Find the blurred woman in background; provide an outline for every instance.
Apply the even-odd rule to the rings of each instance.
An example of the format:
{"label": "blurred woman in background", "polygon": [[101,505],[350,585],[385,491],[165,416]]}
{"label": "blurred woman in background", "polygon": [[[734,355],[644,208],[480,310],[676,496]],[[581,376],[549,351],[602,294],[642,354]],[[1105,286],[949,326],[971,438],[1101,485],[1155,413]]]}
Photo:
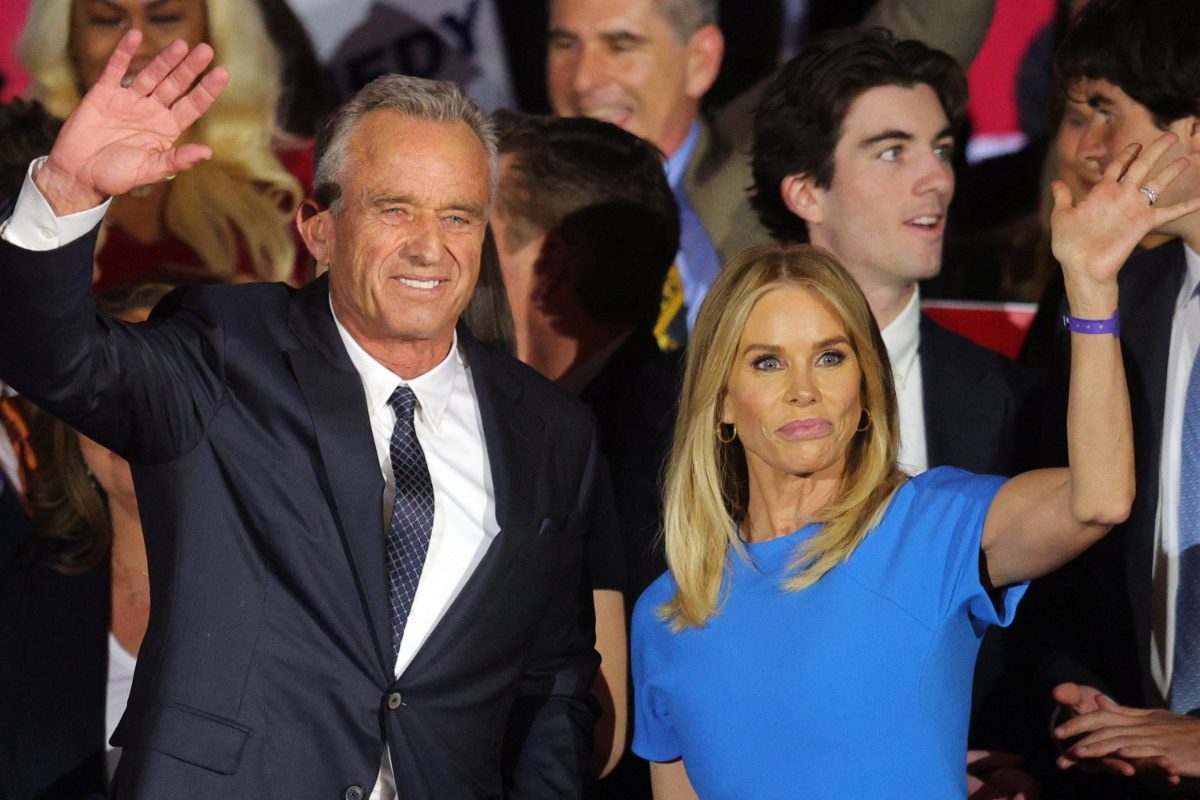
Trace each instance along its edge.
{"label": "blurred woman in background", "polygon": [[211,146],[214,157],[170,181],[115,198],[106,218],[108,233],[98,257],[100,272],[96,286],[98,292],[131,283],[150,265],[205,271],[226,276],[242,275],[261,280],[303,282],[308,259],[299,257],[292,218],[311,176],[311,148],[306,141],[280,134],[276,122],[281,89],[280,58],[267,33],[257,2],[224,0],[33,0],[20,45],[21,57],[31,80],[29,96],[42,102],[52,114],[64,119],[98,78],[111,51],[126,30],[138,27],[144,37],[130,70],[136,71],[171,40],[182,39],[191,46],[204,41],[213,47],[217,60],[235,76],[219,100],[190,133],[191,140]]}

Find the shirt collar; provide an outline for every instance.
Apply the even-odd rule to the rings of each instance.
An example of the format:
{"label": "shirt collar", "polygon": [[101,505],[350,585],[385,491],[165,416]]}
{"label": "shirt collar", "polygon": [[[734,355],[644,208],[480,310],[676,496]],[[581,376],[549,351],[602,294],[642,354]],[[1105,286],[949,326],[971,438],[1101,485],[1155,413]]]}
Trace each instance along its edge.
{"label": "shirt collar", "polygon": [[919,288],[915,286],[910,300],[900,313],[881,333],[894,374],[900,379],[906,378],[917,356],[919,347],[920,306]]}
{"label": "shirt collar", "polygon": [[451,346],[445,358],[429,371],[413,379],[402,379],[371,356],[349,333],[334,312],[333,316],[338,333],[363,384],[369,409],[373,410],[386,406],[397,385],[406,385],[412,389],[418,401],[417,411],[430,428],[436,431],[447,408],[456,382],[465,372],[465,365],[458,348],[457,330],[453,334]]}
{"label": "shirt collar", "polygon": [[1196,295],[1197,289],[1200,284],[1200,255],[1185,244],[1184,249],[1186,269],[1183,278],[1183,285],[1176,311],[1180,310]]}
{"label": "shirt collar", "polygon": [[665,169],[668,181],[673,190],[681,185],[687,166],[690,162],[700,133],[700,123],[697,119],[691,126],[687,135],[684,140],[674,153],[667,158],[665,164]]}

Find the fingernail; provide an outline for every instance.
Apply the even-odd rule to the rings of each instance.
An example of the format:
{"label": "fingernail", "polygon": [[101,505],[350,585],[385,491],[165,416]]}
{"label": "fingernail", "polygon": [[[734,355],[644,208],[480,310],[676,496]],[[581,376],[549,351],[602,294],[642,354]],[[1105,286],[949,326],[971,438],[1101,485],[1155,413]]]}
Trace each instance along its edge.
{"label": "fingernail", "polygon": [[1063,738],[1065,734],[1064,728],[1060,726],[1060,727],[1054,729],[1054,734],[1056,737]]}

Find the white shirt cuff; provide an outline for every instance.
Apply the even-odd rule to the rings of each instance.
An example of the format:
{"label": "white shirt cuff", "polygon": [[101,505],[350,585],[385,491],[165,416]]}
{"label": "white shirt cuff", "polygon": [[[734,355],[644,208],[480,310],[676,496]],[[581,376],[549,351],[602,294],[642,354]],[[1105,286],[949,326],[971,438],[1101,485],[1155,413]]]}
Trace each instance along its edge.
{"label": "white shirt cuff", "polygon": [[9,243],[28,250],[45,251],[62,247],[82,237],[100,222],[108,208],[111,198],[94,208],[57,218],[33,180],[34,170],[40,168],[46,157],[33,160],[28,169],[11,217],[0,224],[0,236]]}

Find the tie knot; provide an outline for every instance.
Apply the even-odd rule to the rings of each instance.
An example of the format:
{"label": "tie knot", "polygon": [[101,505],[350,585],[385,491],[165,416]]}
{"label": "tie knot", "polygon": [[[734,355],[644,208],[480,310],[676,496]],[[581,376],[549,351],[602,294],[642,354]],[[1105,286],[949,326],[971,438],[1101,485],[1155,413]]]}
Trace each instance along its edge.
{"label": "tie knot", "polygon": [[398,418],[411,422],[413,419],[416,403],[416,396],[409,386],[399,385],[393,392],[388,401],[389,406],[393,409]]}

